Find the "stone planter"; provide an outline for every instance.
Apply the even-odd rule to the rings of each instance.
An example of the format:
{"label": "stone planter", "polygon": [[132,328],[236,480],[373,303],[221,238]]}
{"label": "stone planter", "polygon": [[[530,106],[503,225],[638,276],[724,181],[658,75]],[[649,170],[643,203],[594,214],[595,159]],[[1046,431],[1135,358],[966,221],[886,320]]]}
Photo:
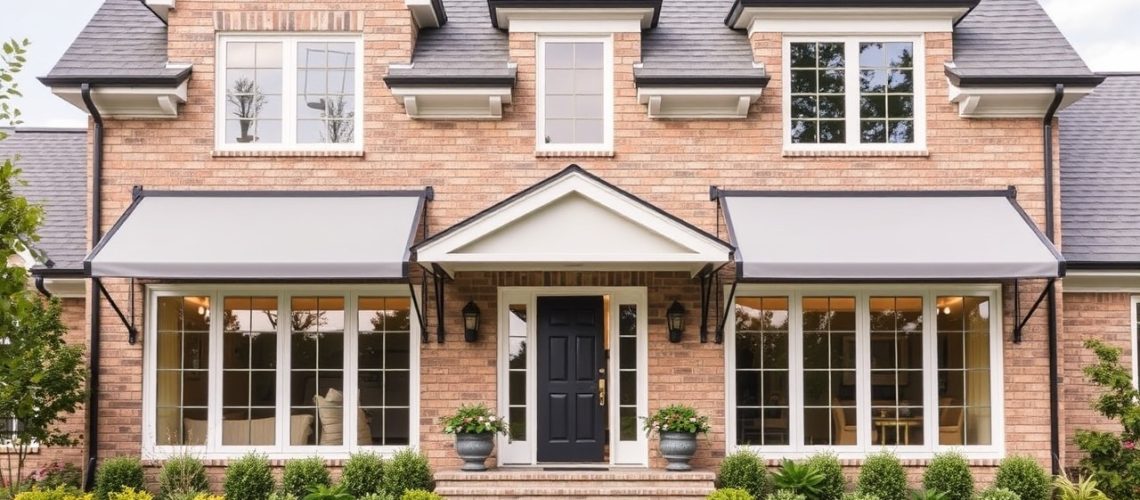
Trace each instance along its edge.
{"label": "stone planter", "polygon": [[456,449],[458,456],[465,462],[461,469],[465,471],[486,471],[485,461],[490,455],[494,448],[494,433],[488,433],[472,434],[468,433],[460,433],[456,435]]}
{"label": "stone planter", "polygon": [[692,469],[689,463],[697,448],[696,433],[670,432],[660,432],[660,453],[667,461],[666,471],[688,471]]}

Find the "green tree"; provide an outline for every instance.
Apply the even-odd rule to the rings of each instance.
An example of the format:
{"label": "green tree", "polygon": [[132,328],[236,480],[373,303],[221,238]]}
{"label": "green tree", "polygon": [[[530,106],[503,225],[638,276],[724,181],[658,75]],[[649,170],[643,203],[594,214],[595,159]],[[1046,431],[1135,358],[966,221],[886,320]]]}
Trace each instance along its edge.
{"label": "green tree", "polygon": [[[13,188],[20,172],[10,157],[0,164],[0,375],[0,420],[18,422],[15,430],[0,437],[4,444],[11,447],[11,452],[3,454],[4,467],[0,467],[0,485],[8,485],[11,491],[19,491],[27,457],[34,447],[69,446],[77,444],[77,440],[58,426],[66,414],[74,412],[86,397],[82,347],[67,345],[63,338],[68,329],[61,323],[59,301],[45,301],[28,288],[28,273],[23,266],[8,265],[12,258],[24,252],[40,257],[33,245],[37,239],[36,232],[43,218],[43,210],[15,193]],[[3,42],[0,58],[0,124],[18,125],[20,113],[10,101],[20,95],[13,77],[23,68],[28,40]],[[0,131],[0,140],[7,135]]]}
{"label": "green tree", "polygon": [[1131,371],[1120,362],[1121,349],[1108,346],[1097,340],[1090,339],[1085,342],[1085,346],[1096,354],[1098,362],[1084,368],[1084,375],[1105,391],[1093,404],[1093,408],[1106,417],[1120,423],[1120,431],[1104,432],[1078,429],[1075,441],[1079,448],[1087,454],[1082,460],[1080,465],[1089,472],[1099,484],[1099,489],[1111,498],[1140,498],[1140,452],[1137,448],[1137,442],[1140,437],[1140,392],[1133,385]]}

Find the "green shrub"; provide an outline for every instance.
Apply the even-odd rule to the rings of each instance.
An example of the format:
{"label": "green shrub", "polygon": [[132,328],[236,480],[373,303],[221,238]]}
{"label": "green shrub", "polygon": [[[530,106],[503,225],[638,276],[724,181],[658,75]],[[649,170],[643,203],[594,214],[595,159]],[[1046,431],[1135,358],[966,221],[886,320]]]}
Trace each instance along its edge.
{"label": "green shrub", "polygon": [[93,500],[93,494],[89,493],[86,494],[77,488],[68,486],[57,486],[56,488],[46,489],[35,486],[31,490],[19,493],[15,496],[15,500]]}
{"label": "green shrub", "polygon": [[35,486],[37,486],[42,490],[54,490],[61,486],[64,486],[78,489],[82,486],[83,472],[81,468],[71,463],[67,463],[62,465],[57,462],[54,462],[46,466],[35,472],[31,478]]}
{"label": "green shrub", "polygon": [[332,485],[331,476],[322,459],[318,457],[287,461],[283,471],[281,488],[283,492],[290,493],[299,498],[305,498],[315,487],[322,486],[328,487]]}
{"label": "green shrub", "polygon": [[412,490],[405,491],[400,500],[444,500],[443,497],[435,493],[420,489],[414,489]]}
{"label": "green shrub", "polygon": [[1075,441],[1083,456],[1080,462],[1082,469],[1096,479],[1106,497],[1117,499],[1131,499],[1140,497],[1140,448],[1136,445],[1140,437],[1140,392],[1133,383],[1131,366],[1122,363],[1120,359],[1122,349],[1104,344],[1095,338],[1085,341],[1085,347],[1096,353],[1097,363],[1083,368],[1085,376],[1103,391],[1092,404],[1092,408],[1107,419],[1120,424],[1110,431],[1080,429],[1076,431]]}
{"label": "green shrub", "polygon": [[295,495],[288,493],[276,491],[269,495],[268,500],[299,500]]}
{"label": "green shrub", "polygon": [[302,498],[305,500],[355,500],[352,495],[344,491],[343,487],[338,485],[334,487],[329,485],[318,484],[309,487],[309,492]]}
{"label": "green shrub", "polygon": [[758,455],[749,451],[738,451],[725,457],[720,466],[717,478],[717,486],[722,489],[738,489],[746,491],[754,498],[763,498],[768,492],[768,475],[763,459]]}
{"label": "green shrub", "polygon": [[820,487],[824,480],[823,474],[804,464],[798,464],[792,460],[784,459],[781,468],[772,474],[771,483],[775,489],[790,492],[815,499],[820,495]]}
{"label": "green shrub", "polygon": [[389,495],[385,493],[372,493],[359,497],[359,500],[399,500]]}
{"label": "green shrub", "polygon": [[948,498],[946,493],[937,490],[927,489],[917,490],[911,492],[911,500],[945,500]]}
{"label": "green shrub", "polygon": [[1007,489],[1018,495],[1021,500],[1049,500],[1051,496],[1050,478],[1037,461],[1029,457],[1021,456],[1011,456],[1002,460],[999,466],[995,477],[994,486]]}
{"label": "green shrub", "polygon": [[191,492],[189,493],[178,493],[172,494],[169,498],[172,500],[226,500],[223,496],[213,494],[206,492]]}
{"label": "green shrub", "polygon": [[974,482],[968,461],[960,454],[951,452],[936,455],[927,468],[923,476],[923,487],[927,490],[931,490],[944,493],[946,500],[970,500],[974,493]]}
{"label": "green shrub", "polygon": [[830,452],[815,454],[805,462],[806,466],[822,475],[823,479],[818,488],[817,500],[842,500],[846,486],[846,480],[843,474],[842,467],[836,455]]}
{"label": "green shrub", "polygon": [[382,486],[385,493],[396,498],[401,497],[405,491],[417,489],[432,491],[434,488],[432,471],[425,456],[418,452],[410,449],[406,449],[398,452],[389,460],[385,464],[383,468]]}
{"label": "green shrub", "polygon": [[791,490],[781,489],[766,496],[764,500],[806,500],[807,498],[805,495],[797,493]]}
{"label": "green shrub", "polygon": [[856,490],[861,493],[875,495],[881,500],[907,500],[908,492],[905,471],[896,456],[886,451],[868,456],[863,465],[858,478]]}
{"label": "green shrub", "polygon": [[232,463],[227,468],[223,483],[224,496],[229,500],[263,500],[269,498],[275,488],[275,481],[268,461],[265,456],[251,453]]}
{"label": "green shrub", "polygon": [[137,490],[132,487],[126,487],[119,491],[109,493],[109,500],[154,500],[154,497],[148,492],[144,490]]}
{"label": "green shrub", "polygon": [[340,484],[344,487],[345,491],[358,498],[362,498],[369,494],[382,493],[383,461],[378,455],[371,453],[360,453],[351,455],[344,465]]}
{"label": "green shrub", "polygon": [[1098,482],[1090,477],[1085,477],[1079,478],[1077,483],[1073,483],[1067,476],[1063,475],[1055,478],[1054,482],[1058,500],[1111,500],[1108,496],[1098,488]]}
{"label": "green shrub", "polygon": [[140,459],[129,457],[110,458],[99,466],[96,473],[94,493],[97,500],[108,500],[111,493],[116,493],[128,488],[136,490],[144,490],[144,474]]}
{"label": "green shrub", "polygon": [[705,500],[755,500],[755,497],[745,489],[735,488],[720,488],[707,496]]}
{"label": "green shrub", "polygon": [[849,492],[842,495],[842,500],[880,500],[879,497],[873,494],[856,492]]}
{"label": "green shrub", "polygon": [[994,487],[986,490],[978,494],[975,498],[975,500],[1020,500],[1020,497],[1016,493],[1004,488],[998,488]]}
{"label": "green shrub", "polygon": [[159,487],[159,493],[158,498],[162,500],[172,500],[172,495],[205,492],[209,490],[209,484],[205,468],[201,461],[194,457],[187,455],[181,455],[166,461],[163,465],[158,477]]}

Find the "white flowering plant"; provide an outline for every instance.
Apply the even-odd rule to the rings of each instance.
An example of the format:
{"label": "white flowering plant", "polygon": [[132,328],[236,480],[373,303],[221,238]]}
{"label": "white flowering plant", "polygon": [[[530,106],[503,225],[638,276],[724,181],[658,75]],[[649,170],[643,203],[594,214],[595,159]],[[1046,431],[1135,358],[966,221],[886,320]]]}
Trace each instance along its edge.
{"label": "white flowering plant", "polygon": [[485,404],[477,404],[461,405],[455,414],[444,416],[441,420],[445,434],[476,434],[499,433],[505,435],[509,433],[509,426],[505,417],[496,416]]}
{"label": "white flowering plant", "polygon": [[643,427],[648,437],[655,432],[706,433],[711,429],[708,417],[699,414],[695,408],[686,405],[674,404],[659,409],[649,417],[645,419]]}

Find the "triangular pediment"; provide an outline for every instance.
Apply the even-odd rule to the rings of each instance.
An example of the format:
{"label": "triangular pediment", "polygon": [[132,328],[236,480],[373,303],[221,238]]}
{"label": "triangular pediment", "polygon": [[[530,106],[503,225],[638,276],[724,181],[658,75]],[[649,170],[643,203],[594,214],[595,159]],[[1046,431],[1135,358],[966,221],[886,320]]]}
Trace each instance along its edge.
{"label": "triangular pediment", "polygon": [[416,249],[417,260],[422,266],[437,265],[450,272],[473,270],[686,270],[694,272],[710,264],[718,265],[729,260],[731,248],[728,244],[577,167],[571,167],[418,245]]}

